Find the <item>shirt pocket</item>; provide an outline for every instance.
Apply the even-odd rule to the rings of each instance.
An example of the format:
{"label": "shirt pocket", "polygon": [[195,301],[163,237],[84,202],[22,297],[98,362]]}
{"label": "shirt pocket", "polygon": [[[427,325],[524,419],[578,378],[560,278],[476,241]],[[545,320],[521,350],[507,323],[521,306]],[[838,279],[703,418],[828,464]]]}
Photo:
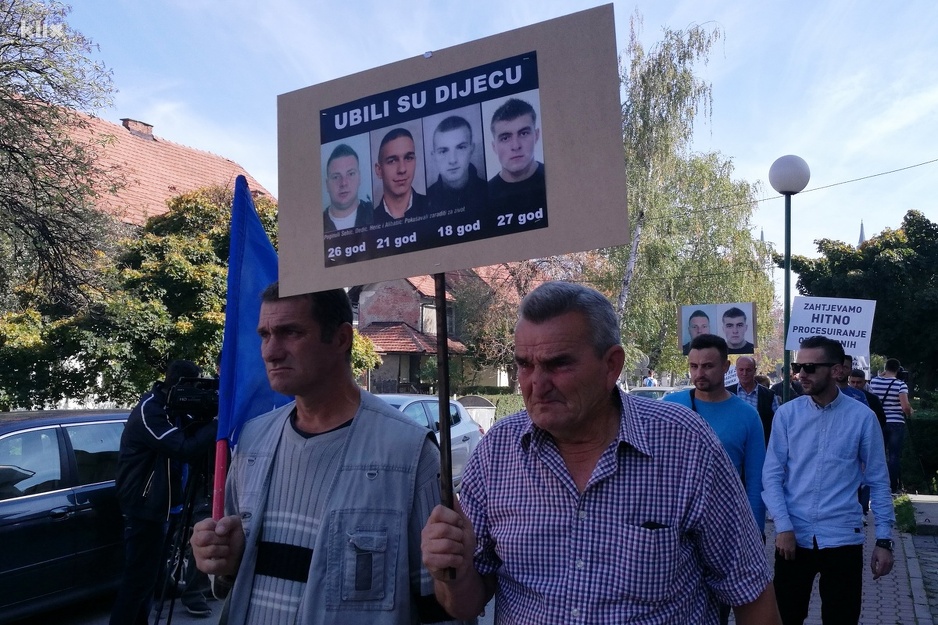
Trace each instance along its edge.
{"label": "shirt pocket", "polygon": [[328,604],[331,609],[361,609],[384,610],[393,608],[400,526],[395,512],[367,510],[360,511],[346,510],[335,512],[330,534],[327,570],[331,585],[336,592],[329,592]]}
{"label": "shirt pocket", "polygon": [[349,600],[370,600],[383,598],[385,585],[386,556],[388,537],[386,531],[358,531],[348,535],[348,545],[344,564],[343,585],[345,597]]}
{"label": "shirt pocket", "polygon": [[841,437],[831,437],[834,439],[827,442],[830,446],[830,456],[837,464],[842,463],[857,462],[859,459],[859,442],[855,437],[849,435]]}
{"label": "shirt pocket", "polygon": [[609,588],[613,595],[612,600],[625,598],[634,603],[655,603],[671,599],[675,589],[676,579],[681,566],[681,544],[679,532],[669,526],[653,529],[623,524],[618,530],[613,548],[606,550],[600,579],[612,580]]}

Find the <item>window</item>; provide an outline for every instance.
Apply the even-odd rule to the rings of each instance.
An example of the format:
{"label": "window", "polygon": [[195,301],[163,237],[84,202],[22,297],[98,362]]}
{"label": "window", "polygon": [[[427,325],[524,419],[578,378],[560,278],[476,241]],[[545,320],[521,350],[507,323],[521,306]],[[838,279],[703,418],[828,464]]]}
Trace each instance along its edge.
{"label": "window", "polygon": [[78,484],[83,485],[99,483],[115,479],[116,474],[121,435],[125,425],[119,422],[83,424],[65,427],[75,454],[78,472]]}
{"label": "window", "polygon": [[414,402],[405,407],[402,412],[417,423],[425,427],[429,427],[426,413],[423,406],[422,402]]}
{"label": "window", "polygon": [[[439,431],[439,400],[434,400],[436,401],[424,402],[428,411],[429,411],[431,420],[434,424],[435,431]],[[450,425],[453,426],[461,422],[461,418],[457,409],[453,403],[449,403],[450,413]]]}
{"label": "window", "polygon": [[[425,304],[421,306],[421,331],[427,334],[433,335],[437,335],[436,310],[435,305]],[[452,304],[447,304],[447,313],[446,317],[447,333],[449,337],[455,336],[456,330],[456,323],[454,311]]]}
{"label": "window", "polygon": [[0,440],[0,500],[53,491],[62,487],[62,474],[58,440],[55,427],[13,433]]}
{"label": "window", "polygon": [[454,403],[450,403],[449,407],[450,407],[450,425],[456,425],[461,422],[461,418],[457,408]]}

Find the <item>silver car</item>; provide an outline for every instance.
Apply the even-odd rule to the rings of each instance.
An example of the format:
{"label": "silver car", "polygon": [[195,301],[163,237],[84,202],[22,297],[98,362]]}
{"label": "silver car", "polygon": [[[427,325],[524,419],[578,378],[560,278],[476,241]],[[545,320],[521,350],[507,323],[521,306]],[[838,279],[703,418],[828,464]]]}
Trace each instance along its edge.
{"label": "silver car", "polygon": [[[464,407],[454,401],[450,401],[451,455],[452,455],[453,487],[458,491],[468,458],[479,442],[483,434],[483,428],[472,419]],[[439,400],[436,396],[413,394],[379,394],[377,396],[419,424],[432,430],[436,435],[439,443]]]}
{"label": "silver car", "polygon": [[670,393],[694,387],[685,385],[686,386],[677,386],[633,387],[627,391],[628,394],[647,398],[659,400]]}

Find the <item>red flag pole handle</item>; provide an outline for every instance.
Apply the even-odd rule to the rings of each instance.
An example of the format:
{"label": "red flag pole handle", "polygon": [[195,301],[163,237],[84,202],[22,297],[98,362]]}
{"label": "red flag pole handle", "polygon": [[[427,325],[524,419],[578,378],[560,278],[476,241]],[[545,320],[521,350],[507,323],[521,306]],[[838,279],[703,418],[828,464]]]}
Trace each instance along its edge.
{"label": "red flag pole handle", "polygon": [[224,516],[225,493],[225,485],[227,473],[228,455],[228,443],[227,439],[223,438],[216,442],[215,468],[214,475],[212,507],[212,518],[217,521]]}

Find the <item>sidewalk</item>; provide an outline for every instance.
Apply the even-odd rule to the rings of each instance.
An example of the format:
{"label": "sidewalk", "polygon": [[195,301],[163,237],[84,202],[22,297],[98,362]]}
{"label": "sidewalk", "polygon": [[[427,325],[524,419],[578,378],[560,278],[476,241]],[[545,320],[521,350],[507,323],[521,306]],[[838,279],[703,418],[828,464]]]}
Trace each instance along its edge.
{"label": "sidewalk", "polygon": [[[938,623],[938,496],[909,495],[916,512],[917,534],[911,537],[912,546],[917,557],[917,563],[920,574],[923,591],[927,598],[927,607],[930,613],[933,625]],[[910,577],[915,566],[910,563]],[[920,623],[929,621],[923,619]]]}
{"label": "sidewalk", "polygon": [[[893,571],[888,575],[874,581],[868,565],[875,541],[873,518],[870,514],[864,549],[863,601],[860,625],[938,625],[938,536],[914,536],[897,532],[894,549],[895,563]],[[822,625],[820,608],[821,604],[816,580],[805,625]],[[766,521],[766,556],[770,564],[774,566],[774,523]],[[936,513],[938,509],[938,498],[936,498]]]}

